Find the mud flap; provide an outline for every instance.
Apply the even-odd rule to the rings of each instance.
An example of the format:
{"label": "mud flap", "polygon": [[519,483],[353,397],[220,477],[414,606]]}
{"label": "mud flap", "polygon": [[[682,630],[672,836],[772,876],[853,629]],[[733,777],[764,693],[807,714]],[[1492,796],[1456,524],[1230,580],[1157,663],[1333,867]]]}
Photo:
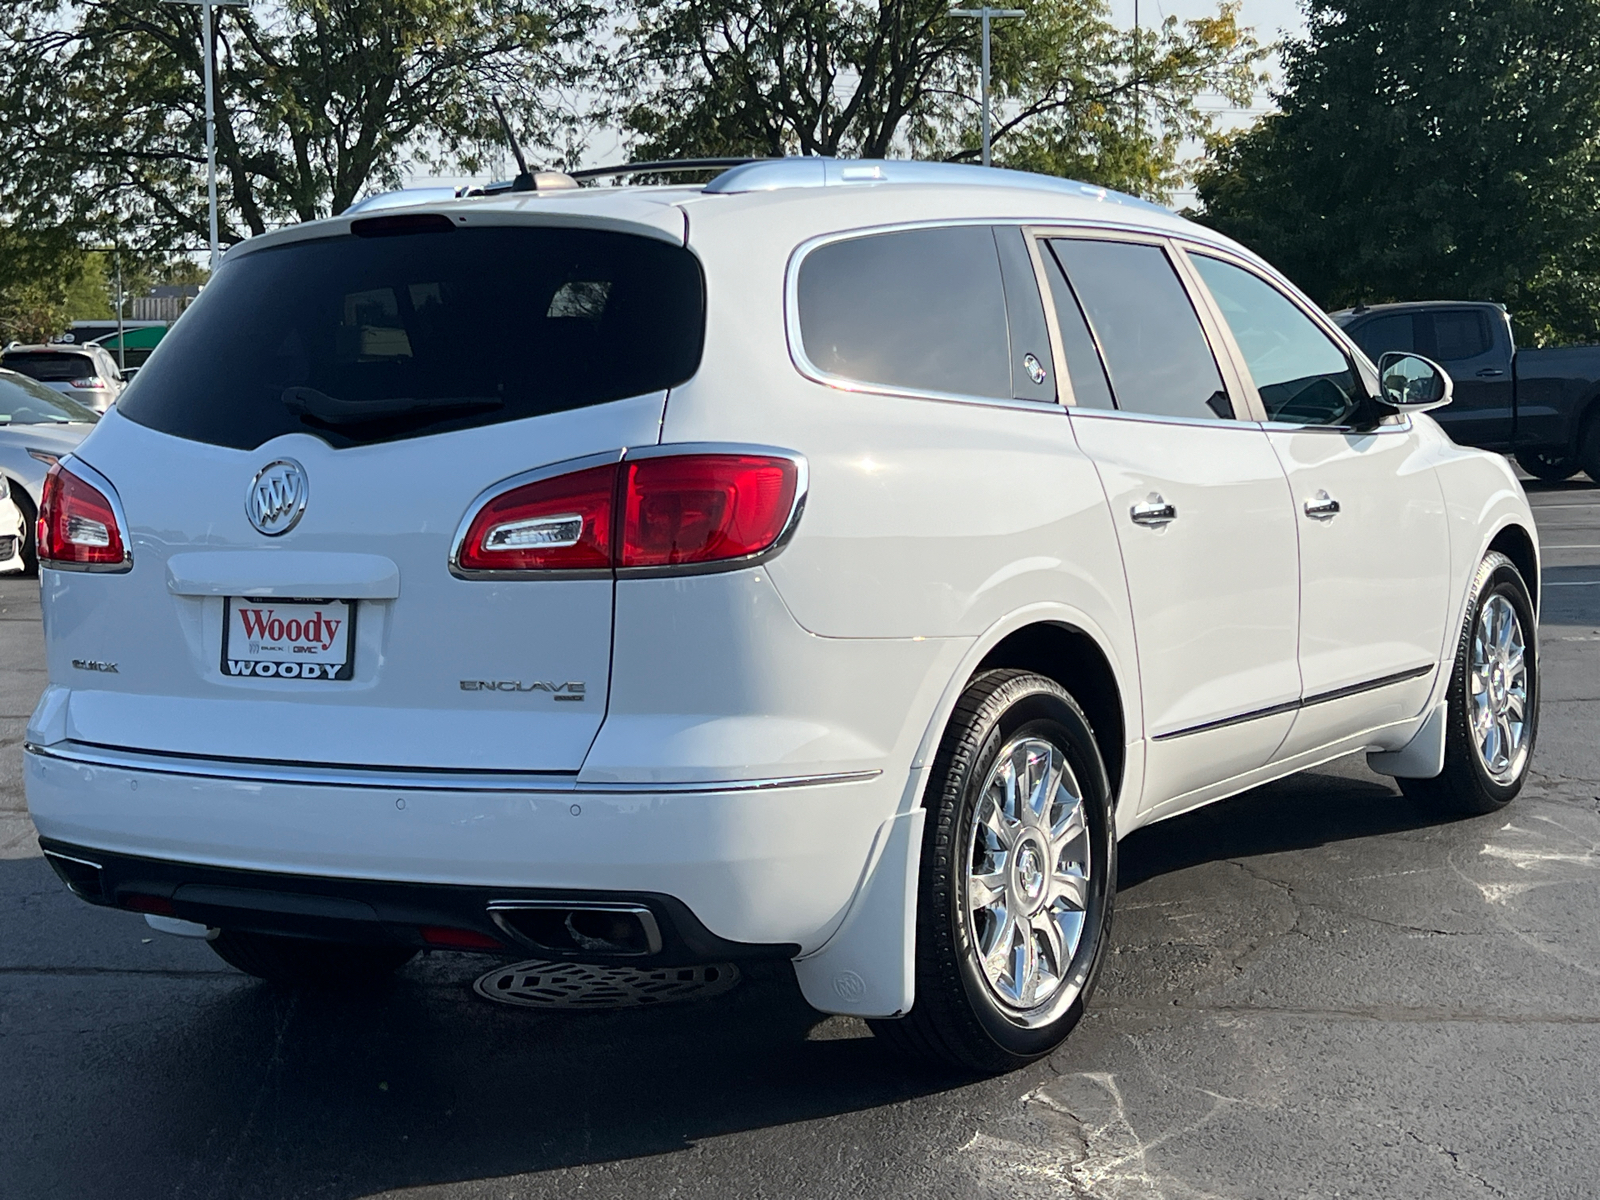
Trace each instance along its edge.
{"label": "mud flap", "polygon": [[1447,701],[1441,701],[1431,712],[1411,740],[1404,746],[1394,751],[1372,752],[1367,755],[1368,767],[1377,773],[1400,778],[1432,779],[1440,775],[1444,767],[1446,736]]}
{"label": "mud flap", "polygon": [[886,821],[880,832],[881,852],[837,933],[820,950],[793,962],[798,980],[806,1001],[821,1012],[880,1018],[903,1016],[914,1002],[915,935],[918,874],[925,810],[920,807]]}

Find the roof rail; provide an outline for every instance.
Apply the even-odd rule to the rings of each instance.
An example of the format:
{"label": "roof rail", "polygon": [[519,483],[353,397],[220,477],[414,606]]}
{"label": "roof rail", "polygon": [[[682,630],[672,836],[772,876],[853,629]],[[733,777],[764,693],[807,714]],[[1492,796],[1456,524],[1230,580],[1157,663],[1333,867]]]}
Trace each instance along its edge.
{"label": "roof rail", "polygon": [[663,160],[632,162],[613,166],[584,168],[565,172],[572,178],[580,180],[622,175],[687,172],[707,170],[719,170],[760,162],[772,162],[784,160],[752,157],[714,157],[673,160]]}
{"label": "roof rail", "polygon": [[994,186],[1050,191],[1103,202],[1168,212],[1163,206],[1096,185],[1049,175],[959,163],[890,159],[841,159],[817,157],[792,157],[749,162],[720,174],[706,186],[706,192],[723,194],[784,189],[882,183]]}

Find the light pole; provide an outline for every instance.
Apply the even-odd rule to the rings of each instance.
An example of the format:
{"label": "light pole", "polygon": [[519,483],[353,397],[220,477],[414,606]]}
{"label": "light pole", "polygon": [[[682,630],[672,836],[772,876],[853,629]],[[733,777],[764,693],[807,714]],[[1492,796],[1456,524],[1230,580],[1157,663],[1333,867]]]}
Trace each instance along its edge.
{"label": "light pole", "polygon": [[212,8],[220,6],[245,6],[249,0],[163,0],[168,3],[196,4],[201,10],[201,35],[203,46],[203,67],[205,102],[208,196],[209,212],[209,245],[210,249],[209,270],[214,273],[217,267],[219,254],[218,213],[215,150],[214,89],[214,50],[212,32]]}
{"label": "light pole", "polygon": [[981,94],[982,164],[985,168],[991,165],[990,83],[991,67],[991,20],[999,18],[1020,18],[1026,15],[1025,10],[992,8],[987,5],[978,9],[954,7],[949,10],[951,16],[982,19],[982,71]]}

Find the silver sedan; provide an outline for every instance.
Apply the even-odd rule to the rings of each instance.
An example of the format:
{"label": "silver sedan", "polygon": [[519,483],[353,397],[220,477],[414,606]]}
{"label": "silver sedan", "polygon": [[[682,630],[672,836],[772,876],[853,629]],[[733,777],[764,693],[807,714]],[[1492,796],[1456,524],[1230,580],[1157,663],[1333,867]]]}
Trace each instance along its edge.
{"label": "silver sedan", "polygon": [[34,524],[45,477],[51,465],[77,447],[99,418],[98,413],[20,373],[0,368],[0,479],[9,484],[10,496],[22,513],[24,530],[23,558],[29,571],[35,566]]}

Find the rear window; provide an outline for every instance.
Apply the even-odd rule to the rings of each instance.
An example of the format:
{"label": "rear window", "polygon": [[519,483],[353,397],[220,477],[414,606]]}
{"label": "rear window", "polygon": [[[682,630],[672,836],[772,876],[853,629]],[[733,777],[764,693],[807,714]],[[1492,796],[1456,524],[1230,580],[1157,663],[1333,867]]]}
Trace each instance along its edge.
{"label": "rear window", "polygon": [[39,424],[95,423],[100,414],[84,406],[20,373],[0,370],[0,426]]}
{"label": "rear window", "polygon": [[250,253],[226,264],[170,332],[117,404],[124,416],[168,434],[246,450],[284,433],[309,432],[340,448],[527,418],[654,392],[685,382],[699,366],[704,330],[704,283],[697,260],[685,248],[656,239],[607,231],[503,226],[319,239]]}
{"label": "rear window", "polygon": [[99,369],[93,358],[87,354],[64,352],[11,352],[0,356],[0,365],[43,382],[67,382],[97,375]]}

